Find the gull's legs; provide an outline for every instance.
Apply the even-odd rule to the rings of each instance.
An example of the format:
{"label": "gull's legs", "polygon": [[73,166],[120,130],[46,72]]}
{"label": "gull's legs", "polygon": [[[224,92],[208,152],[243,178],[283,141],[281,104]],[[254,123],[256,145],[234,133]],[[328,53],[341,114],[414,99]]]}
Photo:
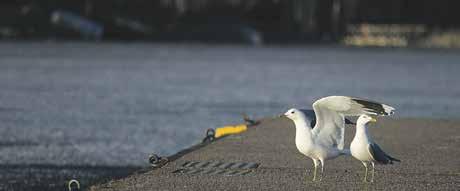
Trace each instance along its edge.
{"label": "gull's legs", "polygon": [[316,181],[317,168],[319,165],[319,163],[318,165],[319,161],[315,159],[313,159],[314,165],[314,169],[313,180],[311,181]]}
{"label": "gull's legs", "polygon": [[323,177],[324,167],[324,160],[320,159],[321,165],[321,170],[320,181],[321,181]]}
{"label": "gull's legs", "polygon": [[362,181],[367,182],[368,167],[368,166],[366,162],[362,162],[363,166],[364,164],[365,169],[365,173],[364,180]]}
{"label": "gull's legs", "polygon": [[372,166],[372,171],[371,182],[374,182],[374,173],[375,169],[374,162],[371,162]]}

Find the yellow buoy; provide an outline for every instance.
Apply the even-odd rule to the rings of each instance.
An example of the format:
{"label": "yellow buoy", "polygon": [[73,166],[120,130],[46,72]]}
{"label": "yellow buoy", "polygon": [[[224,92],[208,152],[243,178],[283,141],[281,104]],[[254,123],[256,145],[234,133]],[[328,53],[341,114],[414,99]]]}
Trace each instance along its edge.
{"label": "yellow buoy", "polygon": [[243,132],[247,130],[247,128],[246,124],[238,124],[240,125],[228,126],[217,128],[216,127],[215,134],[215,138],[216,138],[227,135],[233,134],[237,134]]}

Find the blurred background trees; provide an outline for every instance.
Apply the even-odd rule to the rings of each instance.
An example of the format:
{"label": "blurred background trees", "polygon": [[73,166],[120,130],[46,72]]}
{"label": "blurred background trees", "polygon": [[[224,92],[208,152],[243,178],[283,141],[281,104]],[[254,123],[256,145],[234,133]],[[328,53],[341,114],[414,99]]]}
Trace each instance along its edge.
{"label": "blurred background trees", "polygon": [[330,41],[334,42],[342,40],[348,35],[366,35],[403,36],[409,38],[424,36],[434,31],[446,31],[458,28],[460,24],[459,2],[454,0],[333,0],[188,0],[115,0],[111,1],[91,0],[3,0],[0,4],[0,37],[21,39],[28,38],[81,38],[82,32],[77,26],[69,27],[74,21],[64,18],[65,14],[61,23],[52,19],[53,13],[67,13],[90,23],[103,27],[102,39],[131,40],[173,41],[183,41],[196,40],[203,41],[256,42],[257,40],[267,42],[303,42]]}

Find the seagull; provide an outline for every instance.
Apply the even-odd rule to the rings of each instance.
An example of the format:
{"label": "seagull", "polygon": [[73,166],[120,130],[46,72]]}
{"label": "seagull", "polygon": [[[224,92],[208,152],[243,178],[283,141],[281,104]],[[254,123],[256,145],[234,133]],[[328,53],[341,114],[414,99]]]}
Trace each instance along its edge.
{"label": "seagull", "polygon": [[392,157],[385,153],[379,146],[379,145],[372,141],[371,137],[368,135],[367,128],[367,124],[370,122],[376,122],[376,119],[370,116],[366,115],[362,115],[357,119],[356,132],[355,136],[350,146],[351,155],[358,160],[361,161],[365,168],[366,169],[364,178],[364,182],[367,182],[368,166],[369,162],[372,166],[372,175],[371,182],[374,182],[374,169],[375,171],[374,163],[381,164],[393,164],[393,160],[394,161],[400,162],[400,160]]}
{"label": "seagull", "polygon": [[[321,181],[324,170],[324,161],[326,160],[333,159],[341,155],[350,155],[350,151],[348,149],[344,149],[344,138],[345,116],[358,116],[362,114],[381,115],[390,115],[394,113],[394,108],[390,106],[365,99],[343,96],[329,96],[319,99],[313,103],[313,109],[315,114],[316,122],[312,123],[313,119],[298,109],[293,108],[284,113],[284,116],[290,119],[294,122],[296,128],[295,143],[299,152],[305,155],[313,160],[314,166],[313,181],[316,181],[317,168],[321,164]],[[310,125],[315,124],[313,128]]]}

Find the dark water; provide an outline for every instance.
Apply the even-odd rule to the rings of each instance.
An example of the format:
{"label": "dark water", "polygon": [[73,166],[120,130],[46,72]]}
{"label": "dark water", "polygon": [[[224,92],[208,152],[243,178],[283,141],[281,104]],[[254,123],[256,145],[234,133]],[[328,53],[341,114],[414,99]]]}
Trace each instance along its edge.
{"label": "dark water", "polygon": [[1,43],[0,51],[0,164],[4,165],[115,166],[147,166],[147,155],[153,152],[163,155],[169,155],[200,141],[203,137],[206,129],[242,122],[241,114],[246,113],[253,117],[274,116],[292,107],[308,108],[314,100],[327,95],[348,95],[374,99],[396,107],[398,117],[458,118],[460,111],[460,53],[454,50],[363,49],[330,47],[260,47],[187,45],[54,43]]}

